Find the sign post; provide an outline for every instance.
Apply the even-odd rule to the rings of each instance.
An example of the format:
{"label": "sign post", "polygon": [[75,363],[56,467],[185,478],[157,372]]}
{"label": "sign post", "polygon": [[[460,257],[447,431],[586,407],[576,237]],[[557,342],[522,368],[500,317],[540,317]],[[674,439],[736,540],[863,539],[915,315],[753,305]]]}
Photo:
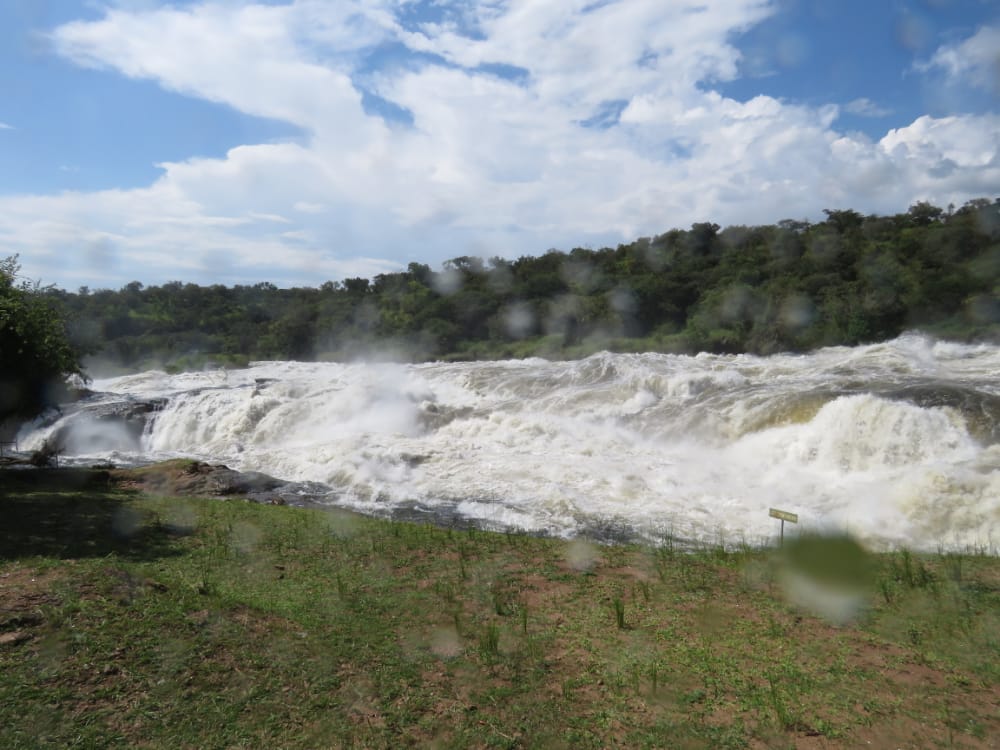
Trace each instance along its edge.
{"label": "sign post", "polygon": [[790,512],[780,510],[773,508],[769,508],[769,516],[781,520],[780,542],[780,546],[783,546],[784,526],[786,521],[793,523],[798,523],[798,515]]}

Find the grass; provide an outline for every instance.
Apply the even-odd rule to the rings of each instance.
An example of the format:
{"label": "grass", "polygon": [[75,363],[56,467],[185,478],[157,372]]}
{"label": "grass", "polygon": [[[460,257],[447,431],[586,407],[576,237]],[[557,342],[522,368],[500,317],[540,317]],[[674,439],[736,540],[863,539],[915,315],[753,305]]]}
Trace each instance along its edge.
{"label": "grass", "polygon": [[782,593],[780,561],[773,550],[712,548],[685,552],[669,540],[659,547],[595,547],[592,565],[574,566],[570,545],[556,540],[381,521],[345,514],[213,500],[149,497],[124,490],[98,472],[0,473],[0,747],[314,748],[319,747],[815,747],[991,747],[1000,730],[1000,560],[981,551],[927,555],[901,551],[874,558],[874,578],[858,620],[836,626],[788,602]]}

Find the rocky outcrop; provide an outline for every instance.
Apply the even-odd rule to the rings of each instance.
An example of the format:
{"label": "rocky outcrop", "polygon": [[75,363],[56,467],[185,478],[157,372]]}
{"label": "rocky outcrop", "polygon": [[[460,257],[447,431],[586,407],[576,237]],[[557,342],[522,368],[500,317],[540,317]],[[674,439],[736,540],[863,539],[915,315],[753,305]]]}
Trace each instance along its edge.
{"label": "rocky outcrop", "polygon": [[331,490],[326,485],[304,482],[287,482],[259,472],[240,472],[223,465],[183,459],[178,459],[138,468],[113,470],[112,475],[118,482],[152,494],[212,497],[240,497],[255,502],[310,507],[322,504],[321,500],[329,497]]}
{"label": "rocky outcrop", "polygon": [[56,419],[66,417],[47,439],[58,452],[77,453],[92,453],[102,450],[139,450],[141,438],[149,423],[167,403],[167,399],[154,399],[144,400],[126,399],[89,404],[86,399],[78,403],[81,409],[67,415],[59,414]]}

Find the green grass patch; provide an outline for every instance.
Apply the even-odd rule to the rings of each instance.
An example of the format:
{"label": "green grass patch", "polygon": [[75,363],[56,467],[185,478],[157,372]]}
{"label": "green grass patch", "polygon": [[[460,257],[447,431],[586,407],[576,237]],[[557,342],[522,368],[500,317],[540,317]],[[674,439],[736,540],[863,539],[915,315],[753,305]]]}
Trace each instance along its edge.
{"label": "green grass patch", "polygon": [[903,551],[874,557],[873,582],[852,621],[833,624],[784,596],[780,558],[771,550],[709,548],[685,552],[675,545],[600,547],[584,569],[571,545],[558,540],[374,520],[339,511],[311,511],[226,500],[148,497],[117,487],[105,472],[0,472],[0,747],[563,747],[793,747],[817,736],[829,747],[894,746],[986,747],[1000,732],[1000,560],[984,553],[920,555]]}

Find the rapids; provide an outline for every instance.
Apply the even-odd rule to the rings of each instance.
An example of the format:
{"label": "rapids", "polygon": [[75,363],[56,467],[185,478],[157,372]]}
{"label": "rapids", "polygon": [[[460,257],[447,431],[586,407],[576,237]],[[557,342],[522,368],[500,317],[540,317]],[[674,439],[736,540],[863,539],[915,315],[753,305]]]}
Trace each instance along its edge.
{"label": "rapids", "polygon": [[[94,382],[101,395],[57,423],[25,429],[20,443],[30,450],[61,426],[78,439],[68,441],[78,460],[136,461],[189,456],[295,481],[318,482],[330,487],[329,504],[379,515],[423,515],[489,527],[555,534],[658,538],[668,534],[696,542],[756,543],[775,538],[777,527],[767,510],[773,506],[800,515],[797,529],[846,530],[876,547],[997,549],[1000,538],[1000,346],[945,343],[912,333],[883,344],[768,357],[600,353],[579,361],[541,360],[426,364],[259,362],[244,370],[174,374],[152,371]],[[166,400],[139,438],[102,434],[102,423],[87,418],[87,409],[121,398]]]}

